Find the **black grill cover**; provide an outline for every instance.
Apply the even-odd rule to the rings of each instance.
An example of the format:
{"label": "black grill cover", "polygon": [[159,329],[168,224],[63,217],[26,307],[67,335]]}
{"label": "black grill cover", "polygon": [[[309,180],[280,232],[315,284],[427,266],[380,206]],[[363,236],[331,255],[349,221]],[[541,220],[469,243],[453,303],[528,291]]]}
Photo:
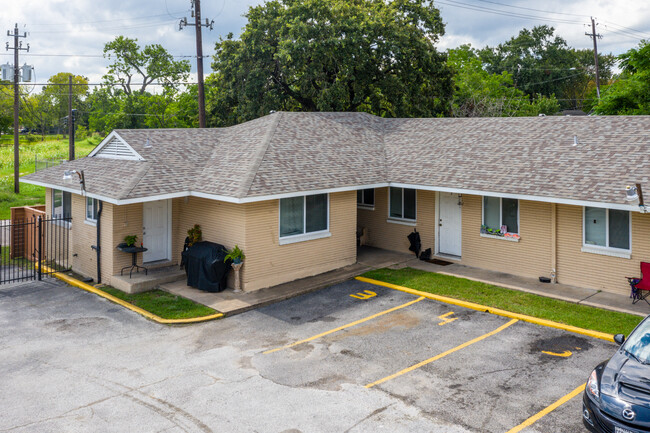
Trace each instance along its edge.
{"label": "black grill cover", "polygon": [[224,246],[216,243],[203,241],[205,242],[197,242],[186,250],[182,252],[182,262],[184,265],[187,277],[187,285],[202,290],[210,292],[219,292],[226,289],[228,272],[231,268],[231,261],[224,262],[224,257],[228,254]]}

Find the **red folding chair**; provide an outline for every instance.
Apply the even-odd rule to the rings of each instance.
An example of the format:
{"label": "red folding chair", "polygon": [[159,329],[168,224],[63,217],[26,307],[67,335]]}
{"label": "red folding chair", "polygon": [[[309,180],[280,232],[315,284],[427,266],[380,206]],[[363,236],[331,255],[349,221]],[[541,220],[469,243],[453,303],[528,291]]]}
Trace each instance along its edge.
{"label": "red folding chair", "polygon": [[626,277],[631,287],[631,294],[630,296],[633,300],[633,304],[643,300],[650,305],[650,303],[647,298],[650,294],[650,263],[645,262],[641,262],[640,265],[641,274],[641,278],[635,277]]}

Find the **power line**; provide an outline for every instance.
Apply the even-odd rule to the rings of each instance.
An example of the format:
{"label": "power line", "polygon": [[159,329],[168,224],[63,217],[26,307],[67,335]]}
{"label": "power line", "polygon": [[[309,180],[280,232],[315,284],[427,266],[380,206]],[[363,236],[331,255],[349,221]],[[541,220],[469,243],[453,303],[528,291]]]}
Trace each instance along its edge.
{"label": "power line", "polygon": [[554,12],[550,11],[531,8],[526,8],[528,7],[510,5],[496,2],[487,0],[477,0],[485,3],[489,3],[507,7],[515,9],[528,10],[536,12],[549,13],[549,14],[558,15],[581,17],[586,18],[588,15],[575,14],[558,12]]}
{"label": "power line", "polygon": [[[161,21],[155,23],[138,25],[130,25],[110,27],[97,27],[96,30],[103,31],[112,30],[110,31],[119,30],[126,30],[144,28],[154,27],[158,27],[162,25],[167,25],[175,22],[176,20],[167,20]],[[57,34],[70,33],[70,30],[63,30],[59,31],[31,31],[30,34]]]}
{"label": "power line", "polygon": [[582,21],[552,18],[520,13],[482,7],[454,0],[442,1],[440,0],[436,3],[450,6],[481,12],[489,13],[499,15],[519,18],[533,20],[538,20],[553,21],[558,23],[575,24],[583,24]]}
{"label": "power line", "polygon": [[[94,58],[103,58],[106,56],[99,54],[41,54],[37,54],[31,53],[33,54],[25,54],[25,56],[32,57],[73,57]],[[177,58],[197,58],[197,55],[172,55],[172,57]],[[212,57],[212,53],[211,55],[204,55],[203,58],[208,58]],[[0,53],[0,55],[8,56],[12,54]]]}
{"label": "power line", "polygon": [[[115,19],[88,21],[61,22],[53,23],[34,23],[28,24],[31,26],[61,26],[74,25],[95,24],[104,23],[125,21],[125,18],[115,18]],[[169,14],[159,14],[157,15],[152,15],[133,17],[129,17],[126,19],[133,20],[147,20],[153,18],[164,17]],[[187,11],[175,11],[174,14],[182,13]],[[170,15],[175,20],[179,18]]]}
{"label": "power line", "polygon": [[[73,83],[72,86],[94,86],[117,87],[121,87],[123,83]],[[194,85],[199,84],[196,82],[176,82],[172,83],[147,83],[147,85],[156,86],[183,85]],[[18,85],[23,86],[68,86],[68,83],[35,83],[23,84],[19,83]],[[0,86],[9,86],[13,85],[13,83],[0,82]],[[142,86],[144,83],[129,83],[133,86]]]}

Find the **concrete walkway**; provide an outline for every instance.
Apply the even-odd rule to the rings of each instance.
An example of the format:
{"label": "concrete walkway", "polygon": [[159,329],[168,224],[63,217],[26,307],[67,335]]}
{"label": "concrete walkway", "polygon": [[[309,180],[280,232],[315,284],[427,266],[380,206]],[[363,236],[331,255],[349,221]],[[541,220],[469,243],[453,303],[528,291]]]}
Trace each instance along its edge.
{"label": "concrete walkway", "polygon": [[161,289],[187,298],[208,306],[228,316],[297,296],[345,281],[372,269],[387,267],[399,268],[410,267],[426,271],[455,276],[576,303],[642,316],[650,315],[650,306],[644,302],[633,305],[629,297],[600,291],[561,284],[542,283],[537,280],[493,271],[474,268],[458,264],[443,266],[418,260],[411,254],[400,253],[368,247],[359,248],[356,264],[325,273],[257,291],[236,293],[230,289],[217,293],[206,292],[187,286],[185,280],[162,284]]}

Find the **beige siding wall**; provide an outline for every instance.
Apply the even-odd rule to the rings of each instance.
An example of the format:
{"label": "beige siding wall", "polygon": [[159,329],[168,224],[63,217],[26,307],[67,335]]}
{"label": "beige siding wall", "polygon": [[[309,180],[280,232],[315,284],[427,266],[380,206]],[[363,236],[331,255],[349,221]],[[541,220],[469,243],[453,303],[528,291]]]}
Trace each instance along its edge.
{"label": "beige siding wall", "polygon": [[[175,263],[180,263],[182,249],[188,230],[196,224],[201,226],[203,240],[221,244],[230,249],[236,244],[245,252],[248,261],[249,248],[247,248],[245,233],[246,219],[246,206],[194,197],[175,199],[172,205],[173,222],[172,226],[173,240],[173,251],[172,258]],[[229,287],[233,287],[232,271],[228,283]],[[247,264],[242,269],[244,275]]]}
{"label": "beige siding wall", "polygon": [[416,190],[416,226],[409,226],[388,221],[388,188],[376,188],[375,193],[375,206],[373,210],[358,208],[358,219],[357,224],[358,228],[366,227],[368,236],[367,245],[379,248],[405,252],[410,253],[407,235],[415,229],[420,233],[423,250],[430,248],[434,251],[435,235],[435,193],[430,191]]}
{"label": "beige siding wall", "polygon": [[592,253],[581,252],[583,235],[583,208],[578,206],[558,205],[558,281],[565,284],[587,287],[620,294],[629,294],[629,286],[624,276],[639,276],[639,262],[644,261],[650,261],[650,215],[632,212],[632,253],[630,259],[606,256]]}
{"label": "beige siding wall", "polygon": [[355,263],[356,259],[356,191],[330,194],[330,237],[283,245],[279,245],[279,200],[273,200],[245,205],[246,213],[245,248],[246,260],[242,268],[244,289],[249,291],[272,286],[297,279],[321,273]]}
{"label": "beige siding wall", "polygon": [[520,200],[519,205],[520,216],[519,231],[521,238],[519,242],[513,242],[500,238],[486,238],[480,236],[480,228],[482,224],[482,196],[463,195],[462,211],[462,264],[517,275],[531,277],[550,276],[552,267],[552,219],[551,203],[545,203]]}
{"label": "beige siding wall", "polygon": [[[121,269],[132,264],[132,255],[118,250],[117,245],[124,242],[124,238],[128,235],[135,235],[138,237],[137,242],[138,247],[143,240],[142,229],[143,225],[142,220],[142,203],[129,204],[129,205],[116,206],[104,203],[104,213],[102,216],[102,233],[105,226],[107,231],[112,231],[112,243],[102,248],[109,249],[112,253],[112,263],[106,263],[106,268],[112,272],[112,275],[119,275]],[[137,255],[137,264],[142,265],[142,252]],[[111,210],[106,213],[107,208]],[[101,268],[104,269],[104,263]]]}
{"label": "beige siding wall", "polygon": [[[85,221],[85,215],[86,197],[76,194],[71,194],[71,211],[72,221],[69,238],[69,262],[73,271],[85,276],[90,277],[97,281],[97,253],[91,247],[97,243],[97,235],[96,226]],[[109,283],[112,273],[113,252],[112,215],[114,206],[105,202],[103,206],[102,219],[101,244],[102,248],[101,253],[102,282]],[[48,188],[46,192],[46,213],[51,216],[52,212],[52,190]]]}

